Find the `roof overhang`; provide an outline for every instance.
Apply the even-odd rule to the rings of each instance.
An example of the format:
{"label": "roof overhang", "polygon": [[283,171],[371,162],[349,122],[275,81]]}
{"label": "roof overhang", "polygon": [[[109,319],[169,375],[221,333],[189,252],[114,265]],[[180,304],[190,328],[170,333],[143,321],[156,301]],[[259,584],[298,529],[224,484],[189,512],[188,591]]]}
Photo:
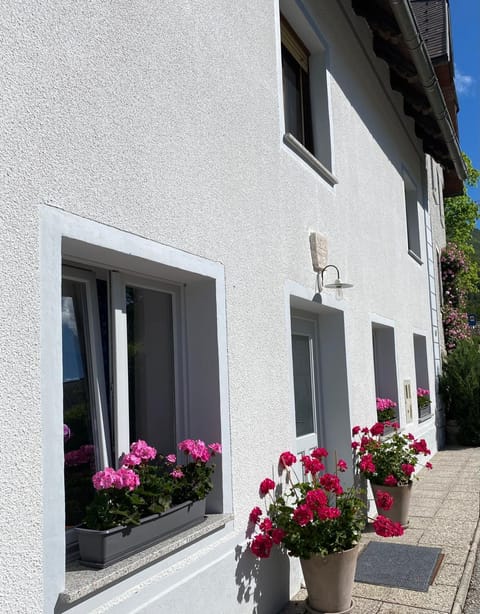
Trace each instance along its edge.
{"label": "roof overhang", "polygon": [[422,141],[424,152],[430,155],[443,166],[445,173],[445,183],[444,192],[447,197],[463,193],[463,181],[466,177],[466,170],[459,145],[456,114],[458,109],[453,78],[453,70],[440,61],[435,69],[419,29],[411,6],[408,0],[352,0],[352,6],[356,14],[365,18],[373,34],[373,49],[377,56],[387,62],[390,72],[391,87],[402,94],[404,101],[404,113],[414,119],[416,136]]}

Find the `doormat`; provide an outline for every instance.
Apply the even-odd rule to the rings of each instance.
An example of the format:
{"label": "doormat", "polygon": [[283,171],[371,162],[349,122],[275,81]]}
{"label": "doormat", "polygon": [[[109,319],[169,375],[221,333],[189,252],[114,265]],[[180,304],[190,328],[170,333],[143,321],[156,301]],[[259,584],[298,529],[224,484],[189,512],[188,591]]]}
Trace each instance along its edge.
{"label": "doormat", "polygon": [[395,543],[369,542],[359,557],[356,570],[355,581],[359,582],[423,592],[427,592],[429,587],[436,575],[443,559],[440,548],[415,546]]}

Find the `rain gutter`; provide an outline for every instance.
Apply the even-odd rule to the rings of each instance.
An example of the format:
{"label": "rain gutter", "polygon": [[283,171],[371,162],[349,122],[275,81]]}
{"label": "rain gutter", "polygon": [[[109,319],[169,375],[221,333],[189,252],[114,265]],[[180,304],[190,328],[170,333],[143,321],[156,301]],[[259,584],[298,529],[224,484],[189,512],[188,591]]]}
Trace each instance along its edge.
{"label": "rain gutter", "polygon": [[447,106],[424,42],[419,30],[412,10],[408,0],[389,0],[390,6],[400,29],[406,46],[409,50],[420,80],[433,111],[433,115],[439,126],[457,175],[462,181],[466,179],[466,169],[455,130],[453,126]]}

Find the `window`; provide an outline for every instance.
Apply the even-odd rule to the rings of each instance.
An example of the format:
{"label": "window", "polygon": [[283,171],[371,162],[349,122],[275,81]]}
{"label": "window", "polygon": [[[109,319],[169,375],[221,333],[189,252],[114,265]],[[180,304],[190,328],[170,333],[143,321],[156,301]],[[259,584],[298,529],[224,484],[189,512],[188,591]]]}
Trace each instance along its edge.
{"label": "window", "polygon": [[397,418],[399,418],[398,409],[398,391],[394,329],[389,326],[377,323],[372,323],[372,333],[374,364],[375,381],[376,397],[392,399],[397,405]]}
{"label": "window", "polygon": [[[69,527],[79,523],[93,494],[91,480],[92,468],[99,469],[109,464],[118,465],[121,455],[129,449],[130,442],[143,438],[160,451],[174,453],[179,434],[183,429],[179,422],[180,410],[183,405],[181,392],[183,377],[181,360],[180,303],[180,287],[100,269],[86,271],[70,266],[63,270],[62,295],[63,395],[64,401],[66,522]],[[111,400],[107,391],[113,391]]]}
{"label": "window", "polygon": [[297,317],[292,317],[292,347],[293,375],[297,448],[297,454],[308,454],[314,448],[318,446],[321,439],[319,431],[319,418],[320,414],[319,407],[319,367],[316,320]]}
{"label": "window", "polygon": [[[309,454],[314,447],[323,446],[336,450],[339,458],[345,458],[352,452],[349,444],[351,431],[346,358],[345,333],[343,311],[323,305],[312,305],[311,297],[308,292],[303,297],[290,295],[291,348],[292,420],[295,424],[296,450],[299,459],[302,454]],[[300,463],[296,470],[300,476],[303,469]],[[299,289],[295,285],[295,293]]]}
{"label": "window", "polygon": [[[106,392],[103,367],[101,361],[99,308],[94,276],[87,272],[64,269],[61,300],[62,316],[63,394],[65,465],[64,475],[65,483],[65,514],[67,528],[81,523],[87,505],[93,496],[93,488],[91,482],[92,469],[99,469],[110,463],[110,435],[108,426]],[[104,358],[108,363],[108,355]]]}
{"label": "window", "polygon": [[330,135],[330,124],[325,42],[315,21],[315,17],[307,12],[306,7],[294,7],[291,2],[280,0],[281,13],[280,20],[283,98],[285,130],[284,143],[306,162],[331,185],[335,185],[337,180],[332,173],[332,159]]}
{"label": "window", "polygon": [[417,193],[415,188],[411,182],[405,177],[404,189],[406,214],[408,251],[417,261],[421,262],[421,256],[418,209]]}
{"label": "window", "polygon": [[285,121],[285,132],[293,135],[309,152],[314,153],[312,128],[312,120],[310,103],[309,66],[309,52],[283,16],[281,20],[283,88]]}
{"label": "window", "polygon": [[[428,365],[426,339],[424,335],[414,334],[413,337],[414,347],[415,369],[417,390],[420,388],[429,391]],[[426,402],[422,399],[418,399],[418,395],[416,395],[418,400],[418,420],[421,422],[429,418],[432,412],[431,408],[431,404]]]}
{"label": "window", "polygon": [[[116,467],[132,441],[143,438],[161,453],[175,452],[177,441],[189,437],[222,441],[219,357],[217,286],[218,280],[172,267],[147,262],[143,259],[101,250],[95,252],[111,263],[92,264],[92,258],[75,260],[66,250],[62,273],[61,297],[62,331],[65,514],[67,531],[67,558],[75,557],[74,532],[68,529],[80,523],[92,495],[91,474],[108,465]],[[215,487],[208,501],[209,513],[225,512],[222,487],[222,468],[218,465],[214,477]],[[82,253],[84,249],[75,247],[72,252]],[[145,275],[139,274],[143,267]]]}

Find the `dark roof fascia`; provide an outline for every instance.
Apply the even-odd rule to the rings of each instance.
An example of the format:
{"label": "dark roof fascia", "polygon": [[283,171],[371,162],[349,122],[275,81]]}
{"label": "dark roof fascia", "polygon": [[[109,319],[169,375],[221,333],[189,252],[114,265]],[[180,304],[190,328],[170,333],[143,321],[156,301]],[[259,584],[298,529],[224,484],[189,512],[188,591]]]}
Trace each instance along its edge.
{"label": "dark roof fascia", "polygon": [[451,178],[456,177],[454,190],[463,190],[463,180],[467,176],[457,137],[456,120],[452,122],[436,72],[420,32],[409,0],[352,0],[352,5],[356,13],[366,19],[373,33],[374,52],[388,63],[390,70],[392,87],[403,95],[405,103],[404,108],[406,114],[413,117],[417,136],[422,140],[425,153],[429,154],[442,165]]}

